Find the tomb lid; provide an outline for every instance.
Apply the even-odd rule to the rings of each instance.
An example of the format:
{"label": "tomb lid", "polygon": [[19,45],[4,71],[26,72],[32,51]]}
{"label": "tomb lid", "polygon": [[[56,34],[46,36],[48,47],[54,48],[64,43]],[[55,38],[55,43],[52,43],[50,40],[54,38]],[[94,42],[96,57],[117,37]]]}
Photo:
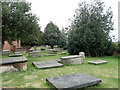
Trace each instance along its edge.
{"label": "tomb lid", "polygon": [[35,66],[35,67],[43,69],[44,68],[49,68],[62,66],[64,65],[59,63],[58,64],[57,60],[50,60],[48,61],[43,61],[33,62],[32,64],[36,65]]}
{"label": "tomb lid", "polygon": [[47,78],[46,81],[52,85],[54,87],[58,89],[69,89],[67,90],[71,89],[75,90],[75,88],[81,88],[94,85],[99,84],[101,81],[102,80],[91,75],[84,73],[77,73],[79,74],[74,74],[63,76],[62,76]]}
{"label": "tomb lid", "polygon": [[69,59],[81,57],[78,55],[72,55],[74,56],[68,56],[62,57],[59,59]]}
{"label": "tomb lid", "polygon": [[14,57],[6,58],[2,58],[2,62],[0,62],[0,65],[12,64],[16,63],[20,63],[27,62],[29,60],[23,56],[19,57]]}
{"label": "tomb lid", "polygon": [[10,50],[3,50],[3,52],[8,52]]}

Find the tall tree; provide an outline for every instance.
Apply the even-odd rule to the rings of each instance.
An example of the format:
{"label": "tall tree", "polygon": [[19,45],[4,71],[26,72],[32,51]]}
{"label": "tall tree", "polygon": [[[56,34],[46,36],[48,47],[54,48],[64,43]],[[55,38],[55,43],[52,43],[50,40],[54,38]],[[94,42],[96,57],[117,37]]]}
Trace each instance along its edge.
{"label": "tall tree", "polygon": [[110,31],[113,30],[112,14],[112,10],[111,12],[110,7],[104,14],[104,2],[98,1],[100,0],[95,0],[95,1],[90,4],[89,4],[86,2],[79,3],[79,7],[76,11],[76,13],[72,22],[71,27],[69,31],[68,44],[68,52],[71,54],[77,54],[81,51],[83,51],[89,56],[99,56],[108,55],[112,55],[112,51],[114,50],[114,46],[113,48],[111,37],[109,35]]}
{"label": "tall tree", "polygon": [[65,29],[63,27],[62,30],[60,32],[60,36],[59,47],[62,48],[67,48],[67,34]]}
{"label": "tall tree", "polygon": [[50,45],[52,49],[53,47],[54,49],[54,45],[59,45],[60,37],[60,31],[57,25],[53,24],[53,22],[50,22],[50,24],[49,22],[45,28],[44,33],[44,41],[46,45]]}
{"label": "tall tree", "polygon": [[40,28],[38,24],[38,20],[39,20],[31,11],[31,5],[30,3],[22,2],[2,2],[2,37],[3,35],[2,39],[3,43],[5,41],[9,41],[7,42],[11,43],[11,41],[16,40],[21,40],[23,44],[31,44],[35,42],[38,36],[37,36],[40,31]]}

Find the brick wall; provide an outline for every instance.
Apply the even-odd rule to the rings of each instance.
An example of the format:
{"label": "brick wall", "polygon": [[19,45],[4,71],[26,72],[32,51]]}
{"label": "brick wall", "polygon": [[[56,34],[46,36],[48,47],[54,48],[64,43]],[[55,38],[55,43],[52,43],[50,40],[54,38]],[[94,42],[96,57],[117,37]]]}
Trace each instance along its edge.
{"label": "brick wall", "polygon": [[21,46],[21,42],[19,41],[12,41],[12,44],[14,45],[10,45],[7,41],[4,41],[4,45],[3,50],[6,50],[15,51],[15,48],[20,48]]}

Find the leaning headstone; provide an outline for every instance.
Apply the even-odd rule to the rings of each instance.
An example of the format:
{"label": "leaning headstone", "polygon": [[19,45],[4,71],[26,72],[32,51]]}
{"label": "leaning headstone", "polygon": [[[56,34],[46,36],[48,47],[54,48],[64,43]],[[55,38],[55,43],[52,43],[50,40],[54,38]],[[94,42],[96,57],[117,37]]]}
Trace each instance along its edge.
{"label": "leaning headstone", "polygon": [[23,55],[21,54],[16,54],[12,55],[9,55],[9,57],[18,57]]}
{"label": "leaning headstone", "polygon": [[80,88],[82,88],[95,85],[99,84],[101,81],[102,80],[88,74],[82,73],[78,73],[80,74],[74,74],[63,76],[54,77],[50,78],[48,78],[45,80],[55,88],[60,90],[64,89],[67,90],[71,89],[70,90],[72,89],[73,90]]}
{"label": "leaning headstone", "polygon": [[96,61],[88,61],[88,63],[95,64],[95,65],[100,64],[107,63],[107,61],[102,60],[98,60]]}
{"label": "leaning headstone", "polygon": [[3,50],[2,53],[2,55],[9,55],[10,53],[10,51],[8,50]]}
{"label": "leaning headstone", "polygon": [[43,69],[46,68],[59,67],[64,65],[59,63],[55,60],[50,60],[52,61],[46,61],[34,62],[32,63],[35,67]]}
{"label": "leaning headstone", "polygon": [[82,56],[76,55],[72,55],[74,56],[69,56],[61,57],[60,59],[61,63],[68,64],[82,64],[83,62],[83,58],[80,57]]}

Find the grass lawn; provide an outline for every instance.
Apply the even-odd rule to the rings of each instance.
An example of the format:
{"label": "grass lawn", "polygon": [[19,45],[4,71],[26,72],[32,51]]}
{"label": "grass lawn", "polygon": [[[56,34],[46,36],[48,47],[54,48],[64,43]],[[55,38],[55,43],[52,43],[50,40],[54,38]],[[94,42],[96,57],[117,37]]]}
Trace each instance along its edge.
{"label": "grass lawn", "polygon": [[[39,69],[35,68],[32,64],[32,62],[38,61],[53,60],[58,59],[63,56],[67,56],[67,54],[63,55],[58,55],[58,54],[55,56],[43,56],[36,58],[32,58],[27,56],[27,54],[26,53],[26,58],[28,58],[28,70],[26,71],[17,72],[9,73],[3,73],[2,76],[1,80],[2,82],[2,87],[7,88],[53,88],[48,84],[47,84],[45,79],[51,77],[61,76],[66,75],[77,73],[81,73],[81,72],[90,74],[91,75],[96,76],[98,78],[102,79],[102,83],[96,86],[88,87],[89,88],[118,88],[118,58],[117,56],[113,56],[97,57],[86,57],[85,61],[84,59],[84,64],[74,65],[66,65],[62,67],[55,68],[43,69]],[[107,64],[103,64],[99,65],[88,64],[87,61],[96,60],[101,60],[99,59],[108,61],[108,63]],[[3,58],[7,57],[8,56],[4,56]]]}

